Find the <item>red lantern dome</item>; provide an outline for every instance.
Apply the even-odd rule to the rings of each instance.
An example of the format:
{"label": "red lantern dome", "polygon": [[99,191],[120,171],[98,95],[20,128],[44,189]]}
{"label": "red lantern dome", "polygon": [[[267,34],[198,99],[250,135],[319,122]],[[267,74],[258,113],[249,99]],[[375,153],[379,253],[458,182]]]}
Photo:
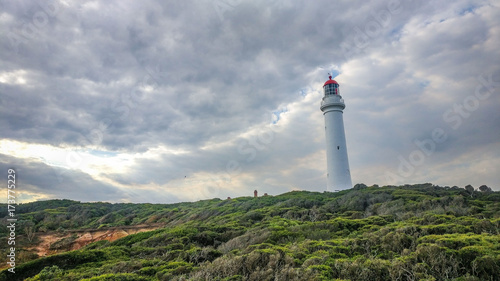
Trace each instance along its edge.
{"label": "red lantern dome", "polygon": [[339,84],[334,80],[332,80],[332,76],[329,76],[329,80],[325,82],[325,83],[323,87],[325,96],[334,95],[339,95]]}
{"label": "red lantern dome", "polygon": [[335,80],[332,80],[332,76],[329,76],[329,80],[324,83],[324,87],[325,86],[329,84],[335,84],[339,85],[338,84]]}

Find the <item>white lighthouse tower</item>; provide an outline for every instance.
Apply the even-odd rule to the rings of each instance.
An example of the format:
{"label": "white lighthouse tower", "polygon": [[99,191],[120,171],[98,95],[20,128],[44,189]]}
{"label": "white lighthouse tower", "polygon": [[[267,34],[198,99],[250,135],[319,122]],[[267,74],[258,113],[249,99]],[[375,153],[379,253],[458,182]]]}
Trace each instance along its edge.
{"label": "white lighthouse tower", "polygon": [[352,188],[352,184],[349,167],[345,135],[343,121],[343,110],[345,107],[344,101],[342,97],[339,93],[339,84],[329,76],[329,80],[325,82],[323,87],[324,91],[324,96],[322,100],[320,108],[324,115],[325,119],[326,144],[327,158],[327,188],[330,190],[340,190]]}

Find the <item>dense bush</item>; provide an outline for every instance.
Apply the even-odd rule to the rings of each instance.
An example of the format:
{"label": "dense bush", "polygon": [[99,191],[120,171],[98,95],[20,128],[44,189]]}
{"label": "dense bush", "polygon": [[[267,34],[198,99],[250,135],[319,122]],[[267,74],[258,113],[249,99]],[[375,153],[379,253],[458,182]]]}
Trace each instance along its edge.
{"label": "dense bush", "polygon": [[[190,203],[180,203],[167,205],[136,204],[83,203],[67,200],[55,200],[22,204],[18,208],[24,225],[34,226],[39,231],[79,229],[161,223],[158,230],[138,233],[124,237],[113,242],[101,241],[90,244],[80,250],[24,261],[16,266],[16,275],[11,275],[5,270],[0,273],[0,280],[243,280],[452,280],[457,281],[500,280],[500,193],[484,187],[480,191],[436,186],[427,184],[392,187],[367,186],[360,184],[353,189],[334,193],[291,192],[276,196],[235,198],[230,200],[213,199]],[[77,237],[74,235],[52,244],[54,250],[66,250]],[[19,243],[26,241],[25,229],[19,229]],[[6,249],[2,249],[2,257],[6,256]],[[23,256],[31,253],[24,249]]]}

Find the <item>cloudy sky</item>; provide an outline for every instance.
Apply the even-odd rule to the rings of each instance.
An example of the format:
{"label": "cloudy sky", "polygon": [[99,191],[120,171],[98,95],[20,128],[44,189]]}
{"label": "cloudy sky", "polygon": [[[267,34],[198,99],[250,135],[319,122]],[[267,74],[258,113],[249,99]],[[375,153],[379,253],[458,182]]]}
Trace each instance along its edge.
{"label": "cloudy sky", "polygon": [[432,183],[445,186],[486,185],[500,191],[500,6],[499,1],[421,1],[399,0],[362,1],[220,0],[190,1],[102,1],[52,0],[43,5],[27,0],[0,0],[0,9],[0,168],[7,182],[7,169],[16,168],[18,200],[23,202],[56,198],[92,201],[164,203],[251,195],[256,188],[261,193],[278,194],[296,189],[316,191],[326,191],[326,168],[324,120],[319,108],[323,84],[331,72],[339,83],[346,105],[344,119],[350,165],[353,183],[377,184]]}

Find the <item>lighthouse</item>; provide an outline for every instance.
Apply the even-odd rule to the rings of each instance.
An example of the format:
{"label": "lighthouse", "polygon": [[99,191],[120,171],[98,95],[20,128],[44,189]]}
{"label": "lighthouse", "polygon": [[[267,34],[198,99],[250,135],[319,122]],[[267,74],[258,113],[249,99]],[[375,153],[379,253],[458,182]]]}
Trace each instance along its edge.
{"label": "lighthouse", "polygon": [[329,80],[325,82],[323,87],[324,93],[320,108],[323,113],[325,120],[326,143],[327,163],[327,190],[341,190],[353,188],[352,187],[351,177],[349,167],[346,143],[343,120],[343,112],[345,105],[343,98],[339,93],[339,84],[329,76]]}

